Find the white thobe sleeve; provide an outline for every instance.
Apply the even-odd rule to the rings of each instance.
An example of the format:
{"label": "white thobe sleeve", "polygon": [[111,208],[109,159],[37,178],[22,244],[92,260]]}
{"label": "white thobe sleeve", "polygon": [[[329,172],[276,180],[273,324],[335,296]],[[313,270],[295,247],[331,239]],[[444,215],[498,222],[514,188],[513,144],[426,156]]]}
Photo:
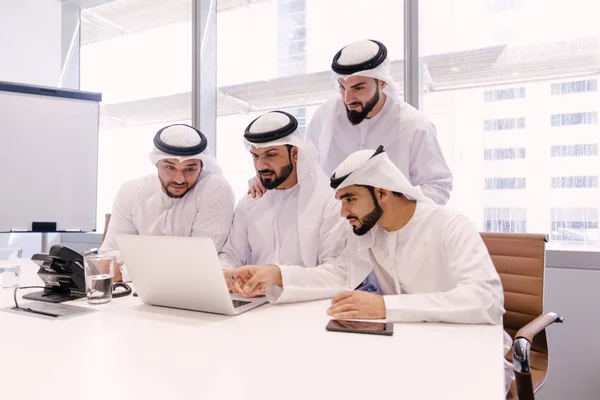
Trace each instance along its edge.
{"label": "white thobe sleeve", "polygon": [[105,238],[98,253],[114,255],[117,263],[122,264],[123,260],[117,245],[117,237],[122,234],[131,235],[137,235],[138,231],[133,222],[133,203],[137,194],[138,187],[132,184],[134,182],[129,182],[122,185],[117,194],[114,200],[111,216]]}
{"label": "white thobe sleeve", "polygon": [[349,229],[344,229],[349,227],[345,218],[340,217],[340,211],[341,203],[332,196],[323,209],[322,222],[319,229],[317,265],[327,264],[331,262],[342,253],[345,246]]}
{"label": "white thobe sleeve", "polygon": [[[503,302],[503,289],[498,275],[495,269],[486,247],[482,240],[480,235],[466,216],[458,216],[449,222],[444,229],[442,241],[443,249],[438,250],[444,252],[448,267],[452,272],[457,283],[455,288],[445,292],[411,294],[389,295],[384,296],[386,311],[386,320],[393,322],[422,322],[479,323],[500,324],[504,313]],[[423,249],[423,251],[436,251],[436,249]]]}
{"label": "white thobe sleeve", "polygon": [[351,250],[347,244],[341,254],[329,263],[310,268],[294,265],[280,265],[283,287],[272,285],[267,287],[266,291],[267,299],[273,303],[281,303],[306,301],[329,298],[333,297],[341,291],[349,289],[346,286],[348,270],[350,263],[350,256]]}
{"label": "white thobe sleeve", "polygon": [[228,236],[231,226],[235,204],[235,197],[232,189],[228,182],[221,176],[216,176],[214,179],[210,179],[197,200],[197,211],[192,228],[191,236],[196,237],[207,237],[213,240],[217,253],[221,250]]}
{"label": "white thobe sleeve", "polygon": [[448,202],[453,185],[453,177],[441,151],[437,137],[435,125],[428,120],[424,125],[415,132],[410,145],[410,176],[412,185],[419,185],[424,194],[438,204],[444,205]]}
{"label": "white thobe sleeve", "polygon": [[233,220],[227,241],[220,251],[219,256],[220,264],[223,269],[230,269],[239,267],[247,264],[247,257],[250,251],[248,237],[248,218],[243,199],[237,206],[234,213]]}

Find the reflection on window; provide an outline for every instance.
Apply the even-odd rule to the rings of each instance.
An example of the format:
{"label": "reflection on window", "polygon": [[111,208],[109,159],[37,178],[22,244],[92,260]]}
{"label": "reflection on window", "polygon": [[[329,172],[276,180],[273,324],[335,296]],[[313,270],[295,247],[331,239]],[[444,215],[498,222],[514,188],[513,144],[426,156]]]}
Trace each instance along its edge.
{"label": "reflection on window", "polygon": [[591,124],[596,124],[598,121],[598,112],[579,112],[581,113],[556,114],[551,116],[551,126],[566,126],[570,125]]}
{"label": "reflection on window", "polygon": [[598,188],[598,176],[564,176],[562,177],[552,177],[551,186],[553,188]]}
{"label": "reflection on window", "polygon": [[306,40],[306,23],[305,0],[278,0],[278,76],[287,76],[303,74],[306,72],[306,54],[305,50]]}
{"label": "reflection on window", "polygon": [[592,156],[598,156],[598,146],[597,142],[592,144],[583,144],[561,145],[556,145],[551,147],[551,157],[569,157]]}
{"label": "reflection on window", "polygon": [[490,232],[513,233],[526,233],[526,221],[502,220],[485,220],[485,232]]}
{"label": "reflection on window", "polygon": [[597,79],[587,80],[574,81],[563,83],[556,83],[551,85],[551,95],[558,95],[574,93],[591,92],[597,91]]}
{"label": "reflection on window", "polygon": [[484,149],[484,160],[502,160],[517,159],[521,159],[525,158],[525,148],[497,148],[493,149]]}
{"label": "reflection on window", "polygon": [[551,239],[565,243],[577,243],[586,242],[597,243],[599,240],[598,208],[552,208],[551,213]]}
{"label": "reflection on window", "polygon": [[[596,2],[580,0],[566,6],[560,2],[544,2],[544,18],[539,18],[539,7],[526,0],[479,0],[465,1],[421,0],[419,4],[422,30],[420,44],[427,69],[423,68],[421,77],[424,85],[421,108],[436,124],[440,144],[456,182],[448,205],[461,211],[477,222],[479,230],[509,231],[523,229],[532,233],[550,233],[552,208],[595,205],[600,209],[600,191],[596,189],[551,189],[553,176],[555,186],[595,186],[598,178],[582,179],[568,177],[600,175],[598,113],[600,113],[600,75],[597,56],[599,37]],[[529,212],[521,218],[502,214],[484,215],[485,208],[500,207],[523,207]],[[593,221],[587,214],[564,218],[564,221]],[[502,35],[515,32],[511,42],[502,41]],[[576,242],[583,247],[590,240]],[[568,239],[565,234],[554,239]],[[600,250],[600,242],[593,246]]]}
{"label": "reflection on window", "polygon": [[517,177],[515,178],[485,178],[485,190],[496,190],[519,189],[526,189],[526,178],[522,177]]}
{"label": "reflection on window", "polygon": [[[370,0],[367,8],[362,0],[266,0],[256,1],[224,0],[216,2],[219,11],[219,4],[227,3],[232,6],[217,12],[217,57],[219,65],[217,69],[218,93],[217,116],[217,157],[238,199],[246,195],[249,180],[255,173],[251,158],[242,143],[242,135],[247,124],[260,115],[271,110],[283,110],[295,115],[299,123],[299,129],[303,133],[317,107],[336,94],[330,84],[331,74],[331,61],[335,53],[343,46],[360,39],[371,38],[385,43],[393,64],[397,65],[403,54],[403,2],[395,0]],[[394,77],[402,88],[402,75],[393,67]]]}
{"label": "reflection on window", "polygon": [[525,122],[525,118],[510,118],[506,119],[502,119],[484,120],[484,130],[487,131],[505,130],[520,129],[524,129],[526,124]]}
{"label": "reflection on window", "polygon": [[152,148],[152,139],[157,130],[171,123],[190,123],[192,115],[192,59],[191,55],[192,31],[192,0],[180,0],[170,2],[148,1],[121,1],[85,2],[103,4],[81,10],[80,86],[82,90],[103,92],[103,100],[101,104],[99,129],[97,227],[100,232],[104,224],[104,213],[110,213],[116,193],[124,182],[151,173],[156,173],[156,169],[148,160],[148,154]]}
{"label": "reflection on window", "polygon": [[489,232],[516,233],[524,233],[527,231],[526,214],[526,208],[493,207],[489,208],[487,206],[484,210],[484,231]]}
{"label": "reflection on window", "polygon": [[518,87],[520,88],[515,88],[495,90],[488,90],[484,92],[484,101],[489,102],[507,100],[521,99],[525,98],[525,87]]}

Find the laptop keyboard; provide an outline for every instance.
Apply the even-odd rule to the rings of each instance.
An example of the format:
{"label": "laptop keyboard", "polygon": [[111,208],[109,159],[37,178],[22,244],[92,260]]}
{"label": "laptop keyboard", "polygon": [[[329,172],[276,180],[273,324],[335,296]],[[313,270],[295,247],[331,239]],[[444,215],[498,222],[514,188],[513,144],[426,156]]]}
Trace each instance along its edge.
{"label": "laptop keyboard", "polygon": [[232,299],[234,308],[237,308],[251,303],[250,301],[234,300],[233,301]]}

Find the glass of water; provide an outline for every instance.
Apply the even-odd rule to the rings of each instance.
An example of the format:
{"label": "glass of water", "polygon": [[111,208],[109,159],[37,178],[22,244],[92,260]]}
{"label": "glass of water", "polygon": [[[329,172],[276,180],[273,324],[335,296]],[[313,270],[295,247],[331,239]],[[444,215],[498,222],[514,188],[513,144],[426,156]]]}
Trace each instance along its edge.
{"label": "glass of water", "polygon": [[113,284],[114,276],[115,258],[111,256],[95,254],[89,254],[84,257],[86,295],[89,304],[102,304],[110,302],[112,298]]}
{"label": "glass of water", "polygon": [[22,254],[22,249],[15,247],[5,247],[0,249],[0,303],[3,296],[4,289],[13,289],[19,285],[20,270]]}

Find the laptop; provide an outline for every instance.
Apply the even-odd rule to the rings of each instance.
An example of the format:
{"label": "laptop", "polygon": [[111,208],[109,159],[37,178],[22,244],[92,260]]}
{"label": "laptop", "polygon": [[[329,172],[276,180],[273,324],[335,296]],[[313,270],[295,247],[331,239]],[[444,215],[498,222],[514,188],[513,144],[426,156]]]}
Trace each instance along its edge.
{"label": "laptop", "polygon": [[266,297],[248,298],[229,293],[213,241],[209,238],[132,235],[120,235],[117,239],[117,243],[140,300],[145,304],[227,315],[237,315],[267,303]]}

